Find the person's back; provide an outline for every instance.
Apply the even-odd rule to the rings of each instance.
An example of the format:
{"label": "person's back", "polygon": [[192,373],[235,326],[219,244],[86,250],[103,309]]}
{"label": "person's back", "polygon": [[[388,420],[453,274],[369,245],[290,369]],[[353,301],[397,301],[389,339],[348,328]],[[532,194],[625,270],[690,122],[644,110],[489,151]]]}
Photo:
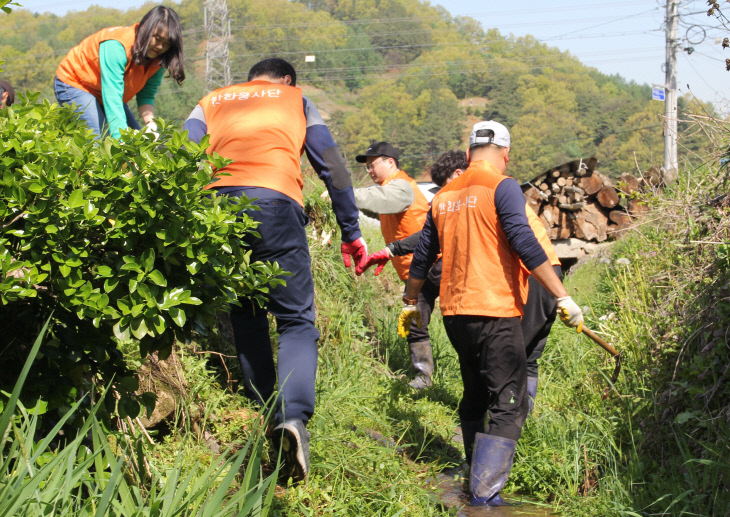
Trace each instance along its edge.
{"label": "person's back", "polygon": [[269,188],[285,194],[302,204],[302,181],[299,162],[305,142],[307,122],[303,108],[302,89],[289,85],[277,84],[262,80],[254,80],[215,90],[201,100],[199,104],[204,113],[210,136],[209,154],[215,152],[235,161],[224,169],[227,175],[220,175],[212,186],[218,188],[228,186],[244,186]]}

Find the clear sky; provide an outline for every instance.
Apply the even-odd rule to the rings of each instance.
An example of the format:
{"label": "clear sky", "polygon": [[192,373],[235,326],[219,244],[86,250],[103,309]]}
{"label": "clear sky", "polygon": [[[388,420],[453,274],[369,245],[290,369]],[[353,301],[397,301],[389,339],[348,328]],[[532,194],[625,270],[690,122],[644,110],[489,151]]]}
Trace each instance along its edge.
{"label": "clear sky", "polygon": [[[570,52],[587,65],[609,74],[617,74],[639,83],[664,84],[665,36],[664,27],[665,5],[663,0],[523,0],[513,3],[490,1],[477,2],[471,0],[436,0],[431,3],[442,5],[454,15],[466,15],[477,19],[486,28],[497,28],[504,35],[524,36],[529,34],[547,44]],[[714,17],[707,17],[707,0],[681,0],[678,36],[682,39],[680,48],[692,47],[694,52],[682,51],[678,52],[678,83],[681,93],[691,92],[699,98],[713,103],[724,111],[730,111],[726,98],[730,100],[730,72],[725,71],[725,58],[730,58],[730,49],[723,50],[718,41],[730,34]],[[143,0],[16,0],[25,8],[35,12],[51,12],[61,15],[70,10],[84,10],[92,4],[125,9],[142,5]]]}

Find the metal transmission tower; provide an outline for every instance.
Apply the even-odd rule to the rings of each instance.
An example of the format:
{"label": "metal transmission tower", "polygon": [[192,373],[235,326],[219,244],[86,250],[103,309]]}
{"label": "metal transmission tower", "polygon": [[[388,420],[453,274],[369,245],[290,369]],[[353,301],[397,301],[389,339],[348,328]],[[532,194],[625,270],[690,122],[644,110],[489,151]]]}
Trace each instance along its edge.
{"label": "metal transmission tower", "polygon": [[229,58],[230,20],[226,0],[206,0],[204,4],[204,18],[207,37],[206,56],[206,68],[205,85],[206,93],[231,84],[231,78]]}
{"label": "metal transmission tower", "polygon": [[677,103],[677,59],[676,55],[678,43],[677,37],[678,13],[678,6],[679,0],[667,0],[666,7],[666,47],[665,80],[666,95],[665,108],[665,132],[664,159],[665,181],[669,185],[676,180],[678,174],[677,141],[678,112]]}

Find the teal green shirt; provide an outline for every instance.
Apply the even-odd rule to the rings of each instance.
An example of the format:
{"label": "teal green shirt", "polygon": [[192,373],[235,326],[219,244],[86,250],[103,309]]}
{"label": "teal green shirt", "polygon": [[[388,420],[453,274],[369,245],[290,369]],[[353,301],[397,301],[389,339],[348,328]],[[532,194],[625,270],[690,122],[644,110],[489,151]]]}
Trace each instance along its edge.
{"label": "teal green shirt", "polygon": [[[124,74],[128,61],[124,47],[121,42],[114,40],[108,40],[100,43],[99,50],[102,100],[110,135],[115,138],[120,138],[120,130],[128,127],[123,101],[124,85]],[[163,76],[164,71],[161,67],[147,82],[143,88],[136,94],[137,105],[149,104],[154,105],[154,99]]]}

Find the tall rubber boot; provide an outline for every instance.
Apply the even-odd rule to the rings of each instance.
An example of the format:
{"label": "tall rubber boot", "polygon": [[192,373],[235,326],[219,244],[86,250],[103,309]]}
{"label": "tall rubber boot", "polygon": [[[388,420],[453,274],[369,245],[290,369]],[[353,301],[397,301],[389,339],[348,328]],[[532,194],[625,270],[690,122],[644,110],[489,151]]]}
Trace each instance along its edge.
{"label": "tall rubber boot", "polygon": [[462,438],[465,452],[466,462],[471,466],[474,443],[477,433],[484,433],[485,429],[485,420],[483,417],[481,420],[475,421],[461,421]]}
{"label": "tall rubber boot", "polygon": [[499,494],[507,480],[512,467],[517,441],[501,437],[478,433],[476,437],[471,467],[470,482],[470,506],[501,506],[508,505]]}
{"label": "tall rubber boot", "polygon": [[433,373],[434,368],[431,343],[428,340],[419,342],[409,343],[411,354],[412,364],[418,375],[408,385],[415,389],[422,389],[432,385],[432,381],[431,377]]}
{"label": "tall rubber boot", "polygon": [[527,377],[527,392],[529,407],[528,416],[533,410],[537,392],[538,382],[538,377]]}

